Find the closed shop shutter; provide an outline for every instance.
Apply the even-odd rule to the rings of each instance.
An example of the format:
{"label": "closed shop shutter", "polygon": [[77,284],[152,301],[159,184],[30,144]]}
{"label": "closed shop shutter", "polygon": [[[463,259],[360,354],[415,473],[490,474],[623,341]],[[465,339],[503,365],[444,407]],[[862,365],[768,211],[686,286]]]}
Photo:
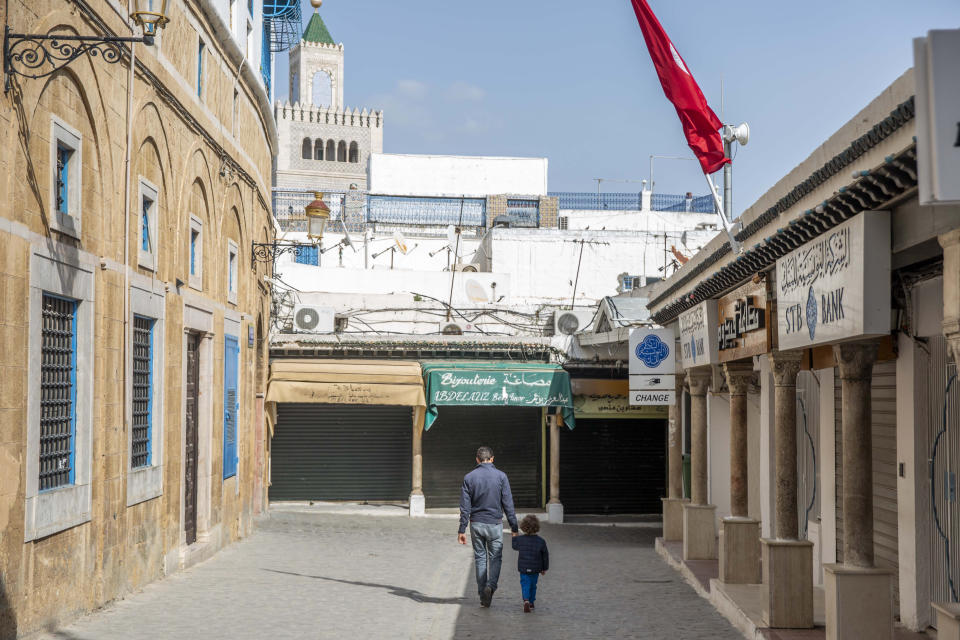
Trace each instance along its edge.
{"label": "closed shop shutter", "polygon": [[561,431],[560,472],[560,500],[567,514],[649,514],[660,513],[662,509],[661,497],[665,495],[666,443],[666,422],[661,420],[608,419],[578,419],[575,429]]}
{"label": "closed shop shutter", "polygon": [[480,446],[490,446],[494,451],[496,467],[508,475],[516,509],[538,508],[542,505],[541,494],[542,472],[542,409],[506,407],[445,406],[440,409],[438,419],[423,437],[423,487],[427,508],[458,507],[463,476],[476,466],[475,453]]}
{"label": "closed shop shutter", "polygon": [[[897,496],[896,491],[897,466],[896,455],[896,361],[887,361],[874,364],[871,388],[871,408],[873,451],[872,465],[873,475],[874,547],[875,566],[893,571],[895,607],[899,608],[898,568]],[[837,561],[842,562],[842,541],[843,531],[842,508],[842,491],[841,382],[838,369],[835,369],[836,481]]]}
{"label": "closed shop shutter", "polygon": [[407,501],[411,490],[412,408],[407,406],[388,406],[282,403],[277,406],[277,423],[272,441],[272,483],[269,494],[271,500],[338,500]]}

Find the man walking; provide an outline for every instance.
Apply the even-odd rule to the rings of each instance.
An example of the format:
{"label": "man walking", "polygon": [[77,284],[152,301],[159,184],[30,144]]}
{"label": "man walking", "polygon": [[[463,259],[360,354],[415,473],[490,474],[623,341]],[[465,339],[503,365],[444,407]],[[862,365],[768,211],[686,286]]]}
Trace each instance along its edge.
{"label": "man walking", "polygon": [[490,447],[482,446],[476,452],[477,466],[464,477],[460,502],[460,521],[458,539],[459,544],[466,544],[466,530],[469,525],[475,559],[476,577],[481,606],[489,608],[493,594],[497,587],[502,561],[502,517],[505,512],[514,538],[518,535],[518,526],[508,477],[494,466],[494,453]]}

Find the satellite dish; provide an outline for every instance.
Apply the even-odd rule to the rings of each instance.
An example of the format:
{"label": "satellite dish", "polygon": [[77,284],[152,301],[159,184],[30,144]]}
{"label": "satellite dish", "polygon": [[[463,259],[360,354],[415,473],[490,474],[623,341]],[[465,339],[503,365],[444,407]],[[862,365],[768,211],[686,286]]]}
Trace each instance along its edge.
{"label": "satellite dish", "polygon": [[472,279],[467,279],[464,285],[464,290],[467,298],[472,302],[489,302],[489,296],[484,286],[476,280]]}
{"label": "satellite dish", "polygon": [[407,242],[403,234],[399,231],[395,231],[393,234],[393,239],[396,246],[402,254],[407,254],[409,250]]}
{"label": "satellite dish", "polygon": [[344,235],[343,244],[350,247],[355,254],[357,250],[352,240],[347,229],[345,222],[341,218],[340,222],[343,230]]}

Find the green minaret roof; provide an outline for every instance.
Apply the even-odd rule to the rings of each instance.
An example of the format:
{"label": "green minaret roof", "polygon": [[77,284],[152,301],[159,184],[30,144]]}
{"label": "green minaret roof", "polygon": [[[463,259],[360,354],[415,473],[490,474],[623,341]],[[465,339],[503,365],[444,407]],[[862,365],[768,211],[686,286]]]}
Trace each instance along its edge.
{"label": "green minaret roof", "polygon": [[328,44],[335,44],[335,43],[319,13],[315,11],[312,16],[303,34],[302,40],[309,42]]}

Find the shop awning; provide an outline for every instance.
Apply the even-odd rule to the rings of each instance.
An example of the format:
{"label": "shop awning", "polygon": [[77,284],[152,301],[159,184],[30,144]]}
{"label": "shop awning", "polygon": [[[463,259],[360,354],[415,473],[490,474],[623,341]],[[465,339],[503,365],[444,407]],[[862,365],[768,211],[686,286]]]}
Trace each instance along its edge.
{"label": "shop awning", "polygon": [[575,426],[571,388],[569,374],[558,365],[534,363],[494,362],[427,362],[422,365],[427,401],[425,429],[429,429],[438,416],[440,406],[503,406],[526,407],[559,407],[565,424],[571,429]]}
{"label": "shop awning", "polygon": [[392,361],[299,359],[274,360],[270,366],[270,376],[266,398],[266,403],[312,403],[410,406],[415,408],[415,421],[419,422],[425,410],[425,397],[420,365],[415,362]]}

